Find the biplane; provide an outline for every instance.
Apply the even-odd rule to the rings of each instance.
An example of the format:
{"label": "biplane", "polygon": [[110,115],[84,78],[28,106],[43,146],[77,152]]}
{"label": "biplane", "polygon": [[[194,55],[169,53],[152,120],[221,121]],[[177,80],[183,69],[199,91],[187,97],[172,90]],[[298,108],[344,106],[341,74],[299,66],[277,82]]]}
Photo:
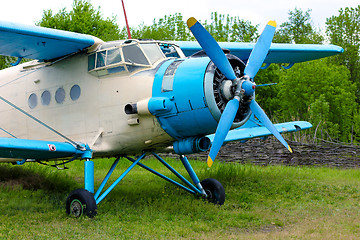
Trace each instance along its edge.
{"label": "biplane", "polygon": [[[76,217],[83,215],[94,217],[97,213],[97,206],[135,166],[139,166],[194,195],[199,195],[213,203],[221,205],[225,200],[225,190],[219,181],[210,178],[200,181],[186,156],[191,154],[210,150],[207,163],[210,168],[222,145],[231,141],[242,141],[253,138],[273,135],[291,152],[292,150],[280,133],[303,130],[311,127],[310,123],[301,121],[273,124],[255,100],[256,85],[254,79],[259,69],[272,63],[283,63],[292,64],[326,57],[341,53],[344,49],[333,45],[271,44],[277,23],[270,20],[256,43],[223,42],[217,43],[214,39],[196,19],[190,18],[187,23],[197,42],[178,42],[134,39],[106,42],[90,35],[0,21],[0,54],[18,58],[12,67],[0,71],[0,162],[11,162],[20,166],[29,162],[48,163],[56,167],[75,160],[84,160],[84,188],[73,190],[66,199],[66,213]],[[99,158],[116,157],[113,164],[95,193],[94,172],[94,158]],[[146,155],[152,155],[178,177],[177,182],[140,162]],[[190,177],[183,176],[158,155],[162,152],[172,152],[178,155]],[[120,159],[128,159],[131,164],[111,185],[107,183]],[[19,64],[22,58],[33,60]]]}

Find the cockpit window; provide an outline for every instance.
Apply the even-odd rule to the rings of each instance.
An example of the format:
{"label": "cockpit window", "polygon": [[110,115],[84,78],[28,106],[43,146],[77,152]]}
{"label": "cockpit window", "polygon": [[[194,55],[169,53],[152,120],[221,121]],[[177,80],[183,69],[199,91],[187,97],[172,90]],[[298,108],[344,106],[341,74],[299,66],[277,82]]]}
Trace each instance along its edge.
{"label": "cockpit window", "polygon": [[125,46],[121,49],[123,49],[123,53],[125,62],[133,63],[138,64],[149,65],[149,63],[144,54],[140,48],[139,45],[135,44],[133,44]]}
{"label": "cockpit window", "polygon": [[142,43],[141,46],[143,49],[145,53],[148,57],[151,63],[152,64],[153,64],[159,60],[164,59],[165,57],[158,45],[155,43]]}
{"label": "cockpit window", "polygon": [[99,77],[115,73],[123,72],[125,71],[130,73],[139,71],[145,68],[151,68],[161,60],[170,57],[185,57],[177,46],[171,43],[162,42],[151,40],[135,40],[117,41],[105,43],[99,47],[97,51],[88,55],[88,71],[92,74]]}
{"label": "cockpit window", "polygon": [[105,66],[106,52],[106,50],[98,52],[97,53],[97,57],[96,66],[97,68]]}
{"label": "cockpit window", "polygon": [[164,43],[160,45],[161,50],[162,50],[166,57],[174,57],[178,58],[180,57],[174,45]]}
{"label": "cockpit window", "polygon": [[109,65],[121,62],[121,59],[120,50],[117,48],[113,49],[111,49],[107,51],[107,58],[106,65]]}

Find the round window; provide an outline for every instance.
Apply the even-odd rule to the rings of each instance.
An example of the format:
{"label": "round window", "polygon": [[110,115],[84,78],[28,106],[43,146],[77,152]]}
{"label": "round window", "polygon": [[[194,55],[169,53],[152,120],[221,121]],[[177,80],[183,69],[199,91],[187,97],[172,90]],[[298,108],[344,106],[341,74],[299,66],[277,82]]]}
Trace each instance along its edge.
{"label": "round window", "polygon": [[49,105],[51,100],[51,95],[49,91],[45,90],[42,94],[41,97],[41,101],[43,105]]}
{"label": "round window", "polygon": [[28,103],[29,107],[32,109],[36,107],[38,102],[37,101],[37,95],[34,93],[33,93],[29,96]]}
{"label": "round window", "polygon": [[65,90],[62,88],[58,88],[55,94],[55,98],[56,102],[60,104],[64,102],[63,101],[65,100]]}
{"label": "round window", "polygon": [[81,94],[81,90],[79,86],[78,85],[74,85],[71,89],[70,92],[70,96],[73,101],[74,101],[78,100]]}

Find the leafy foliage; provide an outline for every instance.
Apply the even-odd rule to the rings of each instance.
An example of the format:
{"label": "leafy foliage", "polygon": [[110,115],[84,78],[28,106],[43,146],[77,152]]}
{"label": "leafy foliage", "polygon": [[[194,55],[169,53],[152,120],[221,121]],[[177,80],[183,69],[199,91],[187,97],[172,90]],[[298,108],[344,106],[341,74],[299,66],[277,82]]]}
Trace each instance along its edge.
{"label": "leafy foliage", "polygon": [[88,1],[84,0],[74,0],[72,10],[68,13],[65,8],[61,10],[57,13],[53,14],[52,10],[44,10],[42,19],[36,24],[40,26],[58,29],[81,33],[92,35],[100,38],[105,41],[118,40],[120,36],[120,31],[118,26],[115,22],[117,17],[113,16],[112,18],[103,19],[102,14],[101,16],[100,8],[96,10]]}
{"label": "leafy foliage", "polygon": [[173,15],[165,16],[156,22],[155,18],[153,21],[153,25],[149,26],[141,25],[136,29],[133,29],[132,35],[134,38],[141,39],[168,40],[180,40],[178,41],[194,40],[188,28],[186,23],[184,22],[183,17],[180,13],[176,13]]}
{"label": "leafy foliage", "polygon": [[329,134],[333,138],[343,141],[349,141],[353,115],[356,108],[355,96],[356,86],[350,80],[350,75],[348,70],[343,66],[339,66],[332,64],[325,60],[317,60],[296,65],[285,74],[283,74],[279,85],[279,91],[278,96],[281,100],[279,113],[291,119],[300,118],[315,120],[314,125],[321,121],[323,127]]}
{"label": "leafy foliage", "polygon": [[313,43],[322,43],[324,37],[319,33],[314,28],[311,24],[311,18],[310,14],[311,10],[309,9],[304,12],[300,9],[295,8],[294,11],[289,11],[289,20],[281,24],[274,37],[273,42],[286,43],[306,44]]}
{"label": "leafy foliage", "polygon": [[344,65],[350,70],[351,76],[351,80],[357,84],[358,88],[360,87],[360,5],[356,8],[351,8],[339,9],[339,16],[333,16],[327,19],[327,29],[326,31],[331,43],[343,47],[344,53],[341,54],[332,58],[332,61],[338,64]]}
{"label": "leafy foliage", "polygon": [[209,32],[215,39],[217,41],[224,42],[222,41],[229,42],[235,42],[233,41],[242,42],[251,42],[255,40],[259,37],[257,27],[258,29],[258,25],[254,26],[248,21],[243,20],[238,17],[232,17],[228,14],[226,15],[222,14],[218,14],[216,11],[211,14],[211,21],[209,24],[205,21],[205,27]]}

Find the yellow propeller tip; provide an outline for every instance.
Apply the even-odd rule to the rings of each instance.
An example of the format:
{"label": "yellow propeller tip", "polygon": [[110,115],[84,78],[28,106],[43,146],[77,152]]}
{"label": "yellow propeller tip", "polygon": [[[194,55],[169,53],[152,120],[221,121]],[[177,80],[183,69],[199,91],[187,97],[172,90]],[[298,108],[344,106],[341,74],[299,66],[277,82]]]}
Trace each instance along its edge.
{"label": "yellow propeller tip", "polygon": [[211,167],[213,163],[213,161],[210,157],[209,155],[207,161],[208,167]]}
{"label": "yellow propeller tip", "polygon": [[290,146],[288,146],[288,150],[292,153],[293,153],[293,151]]}
{"label": "yellow propeller tip", "polygon": [[190,29],[193,25],[195,25],[197,21],[194,17],[190,17],[187,21],[187,24]]}
{"label": "yellow propeller tip", "polygon": [[268,22],[268,25],[275,27],[277,27],[277,25],[276,21],[271,20],[271,21]]}

